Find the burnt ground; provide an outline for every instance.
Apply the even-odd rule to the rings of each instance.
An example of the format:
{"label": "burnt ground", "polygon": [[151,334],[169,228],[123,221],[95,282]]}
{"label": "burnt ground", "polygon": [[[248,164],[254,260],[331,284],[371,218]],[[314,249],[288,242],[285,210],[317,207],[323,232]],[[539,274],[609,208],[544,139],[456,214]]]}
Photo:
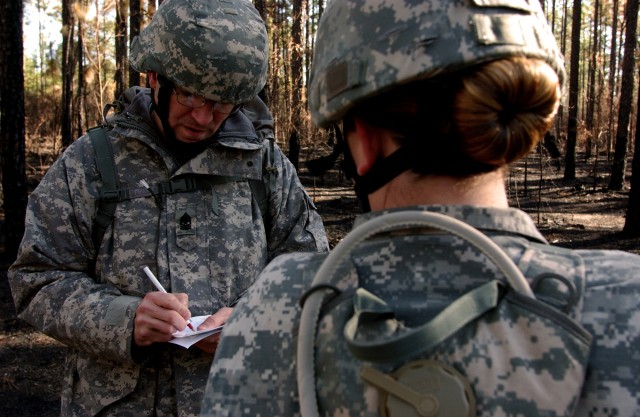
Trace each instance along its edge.
{"label": "burnt ground", "polygon": [[[596,248],[617,249],[640,254],[640,238],[630,239],[621,235],[628,199],[628,191],[613,192],[607,190],[608,173],[602,161],[598,162],[598,171],[594,176],[594,160],[585,161],[579,158],[575,181],[562,180],[563,173],[547,158],[541,159],[534,155],[511,169],[507,186],[512,206],[521,208],[532,216],[543,233],[552,244],[572,248]],[[63,371],[65,347],[54,340],[35,331],[15,317],[15,311],[6,279],[6,261],[0,268],[0,416],[15,417],[27,416],[48,417],[59,416],[59,396]],[[310,177],[303,168],[299,177],[316,203],[325,225],[331,246],[335,246],[350,228],[358,208],[350,183],[335,170],[329,171],[323,181]]]}

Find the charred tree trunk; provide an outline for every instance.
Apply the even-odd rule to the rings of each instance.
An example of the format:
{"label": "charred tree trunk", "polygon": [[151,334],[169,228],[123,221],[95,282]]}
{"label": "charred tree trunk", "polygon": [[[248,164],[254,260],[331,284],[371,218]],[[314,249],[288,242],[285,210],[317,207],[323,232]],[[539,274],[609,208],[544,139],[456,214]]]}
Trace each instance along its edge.
{"label": "charred tree trunk", "polygon": [[630,119],[634,86],[635,52],[637,40],[636,40],[638,9],[638,0],[628,0],[625,9],[625,18],[626,30],[624,46],[624,55],[622,65],[622,72],[620,100],[618,118],[618,125],[616,131],[616,137],[615,150],[611,168],[611,175],[608,188],[611,190],[622,190],[624,184],[625,172],[627,160],[627,151]]}
{"label": "charred tree trunk", "polygon": [[606,142],[606,149],[607,161],[610,161],[610,156],[613,132],[613,125],[614,103],[616,84],[616,76],[617,56],[616,52],[617,48],[617,27],[618,21],[617,16],[618,4],[618,0],[613,0],[612,9],[614,13],[612,24],[611,37],[611,43],[609,77],[609,118]]}
{"label": "charred tree trunk", "polygon": [[289,139],[289,152],[288,157],[297,170],[299,166],[300,135],[302,124],[302,112],[304,108],[302,93],[303,87],[303,67],[302,63],[303,59],[303,45],[302,41],[303,15],[303,7],[302,0],[294,0],[293,5],[292,36],[292,49],[291,72],[293,84],[292,95],[292,130]]}
{"label": "charred tree trunk", "polygon": [[2,3],[0,18],[2,26],[0,33],[0,115],[0,149],[2,153],[2,171],[3,205],[5,217],[2,230],[5,240],[5,261],[11,262],[15,260],[20,242],[24,233],[24,226],[27,198],[25,159],[25,120],[24,97],[23,48],[22,38],[23,8],[23,0],[7,0]]}
{"label": "charred tree trunk", "polygon": [[72,114],[73,92],[73,77],[75,65],[75,57],[73,53],[74,47],[75,21],[73,11],[73,6],[74,2],[71,0],[62,0],[62,33],[63,37],[62,44],[62,63],[61,67],[62,73],[61,135],[62,143],[62,147],[65,148],[71,144],[73,140],[73,121]]}
{"label": "charred tree trunk", "polygon": [[84,57],[84,22],[82,19],[78,19],[77,24],[77,33],[76,56],[78,73],[77,74],[77,87],[75,105],[75,115],[76,129],[73,138],[81,136],[84,131],[85,112],[84,105],[85,100]]}
{"label": "charred tree trunk", "polygon": [[[634,146],[634,154],[632,162],[632,172],[630,184],[629,202],[627,207],[625,223],[623,229],[624,234],[631,237],[640,237],[640,142],[638,139],[640,136],[640,123],[636,123]],[[640,108],[640,94],[638,94],[636,109]]]}
{"label": "charred tree trunk", "polygon": [[580,35],[581,19],[581,0],[574,0],[573,5],[571,44],[570,73],[569,88],[569,112],[567,142],[566,146],[564,180],[575,180],[576,171],[576,155],[577,133],[579,74]]}
{"label": "charred tree trunk", "polygon": [[586,159],[590,158],[592,154],[593,141],[596,136],[594,132],[594,127],[596,95],[596,78],[597,58],[599,47],[599,12],[600,4],[599,0],[595,0],[594,7],[593,29],[592,36],[592,44],[589,69],[588,72],[588,87],[586,107],[586,128],[587,140],[585,154]]}
{"label": "charred tree trunk", "polygon": [[[629,201],[627,209],[625,223],[623,229],[623,233],[631,237],[640,237],[640,142],[638,139],[640,136],[640,123],[636,123],[634,146],[634,154],[632,162],[632,172],[630,186]],[[636,109],[640,108],[640,94],[638,94]]]}
{"label": "charred tree trunk", "polygon": [[260,15],[261,17],[265,22],[266,24],[267,20],[266,9],[265,0],[255,0],[254,2],[254,6]]}
{"label": "charred tree trunk", "polygon": [[115,93],[116,98],[122,95],[126,87],[127,49],[127,33],[125,0],[116,0],[115,43],[115,50],[116,70],[114,76],[114,80],[116,84]]}
{"label": "charred tree trunk", "polygon": [[[139,35],[142,23],[141,7],[140,0],[129,0],[129,46],[132,43],[134,38]],[[128,64],[128,62],[125,62],[127,68],[129,73],[128,81],[128,86],[136,86],[140,85],[140,73],[132,69]]]}

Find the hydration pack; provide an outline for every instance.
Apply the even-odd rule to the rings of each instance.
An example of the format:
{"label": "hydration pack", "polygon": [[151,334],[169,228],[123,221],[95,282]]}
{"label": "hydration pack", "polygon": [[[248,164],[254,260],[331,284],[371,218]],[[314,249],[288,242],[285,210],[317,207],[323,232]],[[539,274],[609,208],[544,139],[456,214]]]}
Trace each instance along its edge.
{"label": "hydration pack", "polygon": [[[297,342],[297,378],[301,415],[305,417],[324,415],[411,417],[532,416],[571,416],[577,406],[589,358],[591,335],[579,324],[584,288],[584,276],[570,252],[560,248],[529,242],[536,249],[525,253],[540,253],[547,263],[534,259],[525,260],[528,274],[533,274],[528,281],[507,253],[483,233],[465,223],[443,214],[414,211],[400,211],[373,218],[352,230],[327,256],[315,273],[312,285],[302,298],[302,311]],[[424,294],[424,299],[447,305],[436,314],[407,326],[384,299],[362,288],[362,280],[366,280],[350,262],[352,252],[363,243],[381,234],[398,233],[407,228],[418,228],[428,233],[449,234],[465,241],[491,261],[503,275],[459,294],[450,302],[441,294]],[[403,293],[391,286],[383,296],[405,309],[404,317],[412,307],[402,304]],[[549,264],[568,265],[564,274],[550,268]],[[451,288],[466,288],[459,282],[451,282]],[[346,280],[351,288],[343,288]]]}

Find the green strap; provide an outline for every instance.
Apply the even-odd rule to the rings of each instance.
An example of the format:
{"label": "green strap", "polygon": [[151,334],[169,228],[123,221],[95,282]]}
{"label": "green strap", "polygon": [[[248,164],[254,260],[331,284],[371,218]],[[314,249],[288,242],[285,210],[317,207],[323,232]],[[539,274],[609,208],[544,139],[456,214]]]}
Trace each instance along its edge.
{"label": "green strap", "polygon": [[259,180],[251,180],[249,181],[254,197],[258,203],[258,204],[266,231],[268,234],[270,228],[268,208],[271,192],[275,187],[276,172],[277,170],[274,164],[274,145],[275,139],[271,137],[267,139],[269,142],[266,151],[265,163],[263,163],[263,178]]}
{"label": "green strap", "polygon": [[96,248],[98,247],[107,228],[113,220],[115,212],[119,199],[119,195],[118,191],[119,187],[112,148],[110,143],[107,138],[103,127],[99,126],[88,130],[91,142],[94,148],[96,164],[98,170],[103,184],[97,204],[96,215],[94,221],[93,233],[92,237]]}
{"label": "green strap", "polygon": [[264,222],[266,228],[266,221],[268,217],[268,213],[267,211],[269,200],[269,196],[263,179],[259,180],[249,180],[249,184],[251,188],[254,197],[258,203],[259,209]]}
{"label": "green strap", "polygon": [[267,173],[269,177],[269,189],[272,189],[275,185],[275,177],[274,173],[278,170],[275,166],[274,160],[275,148],[274,150],[275,144],[275,137],[269,137],[268,139],[269,143],[267,149],[267,158],[268,164],[264,169]]}
{"label": "green strap", "polygon": [[[364,361],[383,362],[394,361],[414,353],[417,347],[422,351],[429,351],[463,327],[497,306],[500,291],[498,281],[494,280],[474,289],[459,298],[439,313],[434,319],[410,331],[402,333],[395,337],[386,338],[381,341],[374,340],[362,341],[356,339],[358,332],[365,328],[375,314],[374,310],[378,310],[383,320],[388,314],[388,310],[385,310],[386,304],[374,303],[370,298],[374,296],[365,290],[359,289],[355,299],[356,310],[353,317],[345,324],[344,333],[348,346],[353,355]],[[358,306],[369,306],[370,308],[358,308]]]}

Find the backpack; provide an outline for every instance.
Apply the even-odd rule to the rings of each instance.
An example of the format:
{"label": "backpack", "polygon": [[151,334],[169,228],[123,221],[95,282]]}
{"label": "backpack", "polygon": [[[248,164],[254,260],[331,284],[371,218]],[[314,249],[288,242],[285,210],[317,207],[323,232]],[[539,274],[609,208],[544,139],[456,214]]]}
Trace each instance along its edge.
{"label": "backpack", "polygon": [[[301,299],[302,310],[297,341],[297,379],[301,416],[331,415],[408,417],[419,416],[572,416],[578,402],[587,367],[592,336],[573,318],[581,312],[585,278],[574,263],[575,275],[567,277],[535,264],[535,259],[530,260],[533,270],[540,273],[530,283],[504,250],[480,231],[452,217],[437,213],[412,211],[399,211],[374,218],[353,229],[322,262],[315,273],[312,285]],[[348,275],[349,283],[363,279],[348,261],[354,248],[376,235],[415,227],[450,234],[462,239],[486,256],[507,280],[494,279],[461,295],[436,315],[420,325],[409,326],[396,319],[395,312],[384,300],[362,288],[357,282],[349,289],[338,289],[340,278]],[[572,256],[568,250],[540,244],[534,251],[561,265]],[[390,287],[386,296],[402,300],[402,295]]]}
{"label": "backpack", "polygon": [[[181,192],[187,192],[217,184],[239,180],[239,178],[218,176],[202,181],[189,177],[171,180],[156,184],[150,184],[148,189],[125,189],[120,187],[117,176],[113,152],[103,126],[98,126],[87,130],[94,148],[97,168],[101,177],[103,185],[98,197],[92,237],[95,247],[99,247],[105,232],[114,219],[116,207],[118,203],[128,199],[144,196],[153,196],[160,205],[160,194],[171,194]],[[263,178],[259,180],[248,180],[252,193],[258,204],[266,231],[268,228],[268,207],[274,173],[274,138],[268,137],[269,143],[267,148],[266,164],[263,168]]]}

